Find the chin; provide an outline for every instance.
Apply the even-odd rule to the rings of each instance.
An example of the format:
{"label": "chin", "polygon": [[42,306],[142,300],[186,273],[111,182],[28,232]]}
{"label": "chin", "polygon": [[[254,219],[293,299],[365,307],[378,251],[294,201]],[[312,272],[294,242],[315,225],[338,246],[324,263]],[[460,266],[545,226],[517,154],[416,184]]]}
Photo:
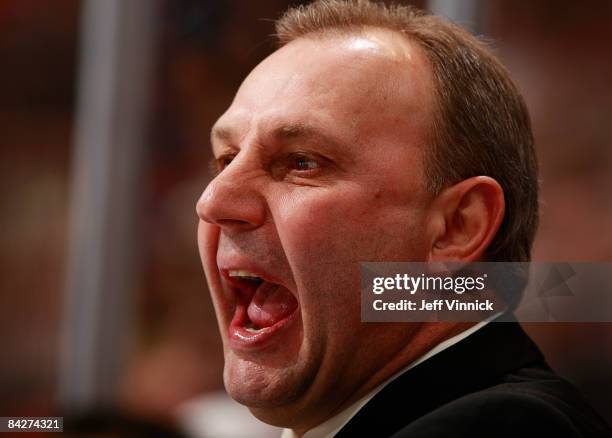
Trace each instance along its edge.
{"label": "chin", "polygon": [[296,363],[290,366],[276,367],[256,362],[237,356],[232,351],[227,355],[224,371],[224,382],[226,390],[233,399],[253,410],[253,414],[264,421],[268,421],[259,417],[267,417],[266,412],[269,414],[284,407],[293,404],[301,398],[312,383],[316,370],[310,372]]}

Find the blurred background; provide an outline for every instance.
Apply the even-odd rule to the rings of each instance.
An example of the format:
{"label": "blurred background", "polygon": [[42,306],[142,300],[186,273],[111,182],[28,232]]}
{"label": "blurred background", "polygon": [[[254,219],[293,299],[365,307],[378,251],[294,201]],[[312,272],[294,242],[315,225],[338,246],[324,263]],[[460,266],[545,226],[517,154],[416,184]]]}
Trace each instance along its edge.
{"label": "blurred background", "polygon": [[[85,413],[95,406],[102,413],[87,424],[103,424],[109,417],[175,425],[193,436],[222,436],[234,417],[244,431],[245,411],[226,400],[222,390],[222,353],[216,323],[197,252],[195,203],[208,181],[209,131],[216,118],[226,109],[244,76],[273,49],[273,19],[297,1],[275,0],[0,0],[0,140],[2,148],[0,195],[0,415],[61,415],[65,412]],[[409,2],[452,18],[489,39],[522,90],[530,108],[541,167],[542,217],[534,253],[534,261],[612,261],[612,1],[542,0],[533,3],[504,0],[433,0]],[[529,324],[524,326],[541,345],[554,369],[577,385],[606,419],[612,423],[612,324]],[[249,436],[276,436],[277,430],[253,427]]]}

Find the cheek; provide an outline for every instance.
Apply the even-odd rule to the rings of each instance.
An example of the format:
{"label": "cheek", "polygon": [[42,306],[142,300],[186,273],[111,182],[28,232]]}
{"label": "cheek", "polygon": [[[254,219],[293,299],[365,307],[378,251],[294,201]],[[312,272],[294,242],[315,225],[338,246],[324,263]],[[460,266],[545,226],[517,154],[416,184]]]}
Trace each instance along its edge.
{"label": "cheek", "polygon": [[294,192],[282,198],[275,213],[276,227],[299,292],[305,326],[309,332],[325,330],[323,326],[333,324],[333,318],[321,316],[341,313],[351,306],[340,306],[342,302],[346,302],[346,294],[352,294],[358,285],[358,265],[352,262],[357,256],[355,249],[355,241],[360,239],[359,235],[363,233],[363,202],[358,195],[346,191],[341,196],[328,189],[309,188]]}
{"label": "cheek", "polygon": [[[338,325],[337,331],[359,324],[359,302],[360,266],[358,262],[404,258],[398,254],[406,245],[405,237],[407,224],[411,222],[410,208],[399,207],[389,200],[389,195],[352,187],[342,191],[329,189],[311,188],[295,191],[281,198],[274,212],[276,227],[300,294],[300,300],[303,307],[306,327],[312,324]],[[318,330],[323,328],[312,326],[311,330]],[[322,315],[331,316],[323,319]]]}
{"label": "cheek", "polygon": [[[332,283],[341,288],[340,282],[359,287],[359,261],[402,261],[425,260],[427,249],[425,232],[426,203],[414,194],[392,188],[373,190],[364,185],[346,184],[341,187],[327,188],[306,188],[294,191],[278,198],[282,202],[276,203],[275,217],[278,233],[288,260],[294,272],[295,279],[310,285],[317,284],[321,289]],[[382,186],[381,182],[369,186]]]}
{"label": "cheek", "polygon": [[417,259],[420,257],[424,212],[417,200],[406,197],[401,198],[395,191],[377,191],[364,189],[358,186],[350,186],[342,190],[311,188],[282,197],[275,213],[278,233],[289,261],[306,261],[310,263],[324,263],[329,264],[381,260]]}
{"label": "cheek", "polygon": [[369,190],[353,185],[334,190],[326,188],[306,188],[282,194],[271,208],[279,238],[288,261],[298,290],[305,339],[309,339],[306,345],[315,345],[327,351],[331,350],[341,354],[351,354],[355,342],[370,326],[361,324],[360,299],[360,261],[417,259],[416,254],[410,254],[414,245],[411,241],[418,231],[414,225],[419,215],[414,200],[400,199],[395,193]]}
{"label": "cheek", "polygon": [[353,255],[351,249],[355,241],[362,240],[362,236],[368,234],[368,230],[371,220],[368,213],[368,205],[372,205],[373,198],[347,191],[336,193],[330,189],[310,188],[299,192],[295,192],[283,198],[283,202],[279,205],[277,227],[278,231],[289,260],[309,259],[313,261],[320,260],[321,257],[351,259]]}

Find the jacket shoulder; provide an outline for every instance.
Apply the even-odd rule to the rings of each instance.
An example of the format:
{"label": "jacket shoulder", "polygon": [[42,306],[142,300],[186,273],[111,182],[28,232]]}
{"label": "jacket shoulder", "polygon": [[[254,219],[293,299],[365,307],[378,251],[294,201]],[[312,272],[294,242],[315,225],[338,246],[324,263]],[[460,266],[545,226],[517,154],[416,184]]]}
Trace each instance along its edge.
{"label": "jacket shoulder", "polygon": [[572,386],[561,380],[554,379],[549,381],[504,383],[462,397],[444,405],[413,422],[395,434],[394,437],[477,437],[482,436],[513,437],[522,435],[531,436],[553,436],[561,438],[586,437],[612,437],[612,432],[603,421],[595,414]]}

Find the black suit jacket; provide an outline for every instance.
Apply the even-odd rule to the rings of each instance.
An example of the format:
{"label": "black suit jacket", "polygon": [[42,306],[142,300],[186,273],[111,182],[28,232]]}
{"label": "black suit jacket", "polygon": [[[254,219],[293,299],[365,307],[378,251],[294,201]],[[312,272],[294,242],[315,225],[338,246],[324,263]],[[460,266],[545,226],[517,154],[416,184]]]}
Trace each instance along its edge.
{"label": "black suit jacket", "polygon": [[553,373],[546,364],[540,351],[513,318],[504,314],[503,318],[512,322],[492,322],[466,338],[405,373],[388,385],[363,407],[335,437],[393,437],[397,438],[462,437],[530,437],[535,436],[560,438],[569,437],[612,437],[612,431],[588,405],[574,387]]}

